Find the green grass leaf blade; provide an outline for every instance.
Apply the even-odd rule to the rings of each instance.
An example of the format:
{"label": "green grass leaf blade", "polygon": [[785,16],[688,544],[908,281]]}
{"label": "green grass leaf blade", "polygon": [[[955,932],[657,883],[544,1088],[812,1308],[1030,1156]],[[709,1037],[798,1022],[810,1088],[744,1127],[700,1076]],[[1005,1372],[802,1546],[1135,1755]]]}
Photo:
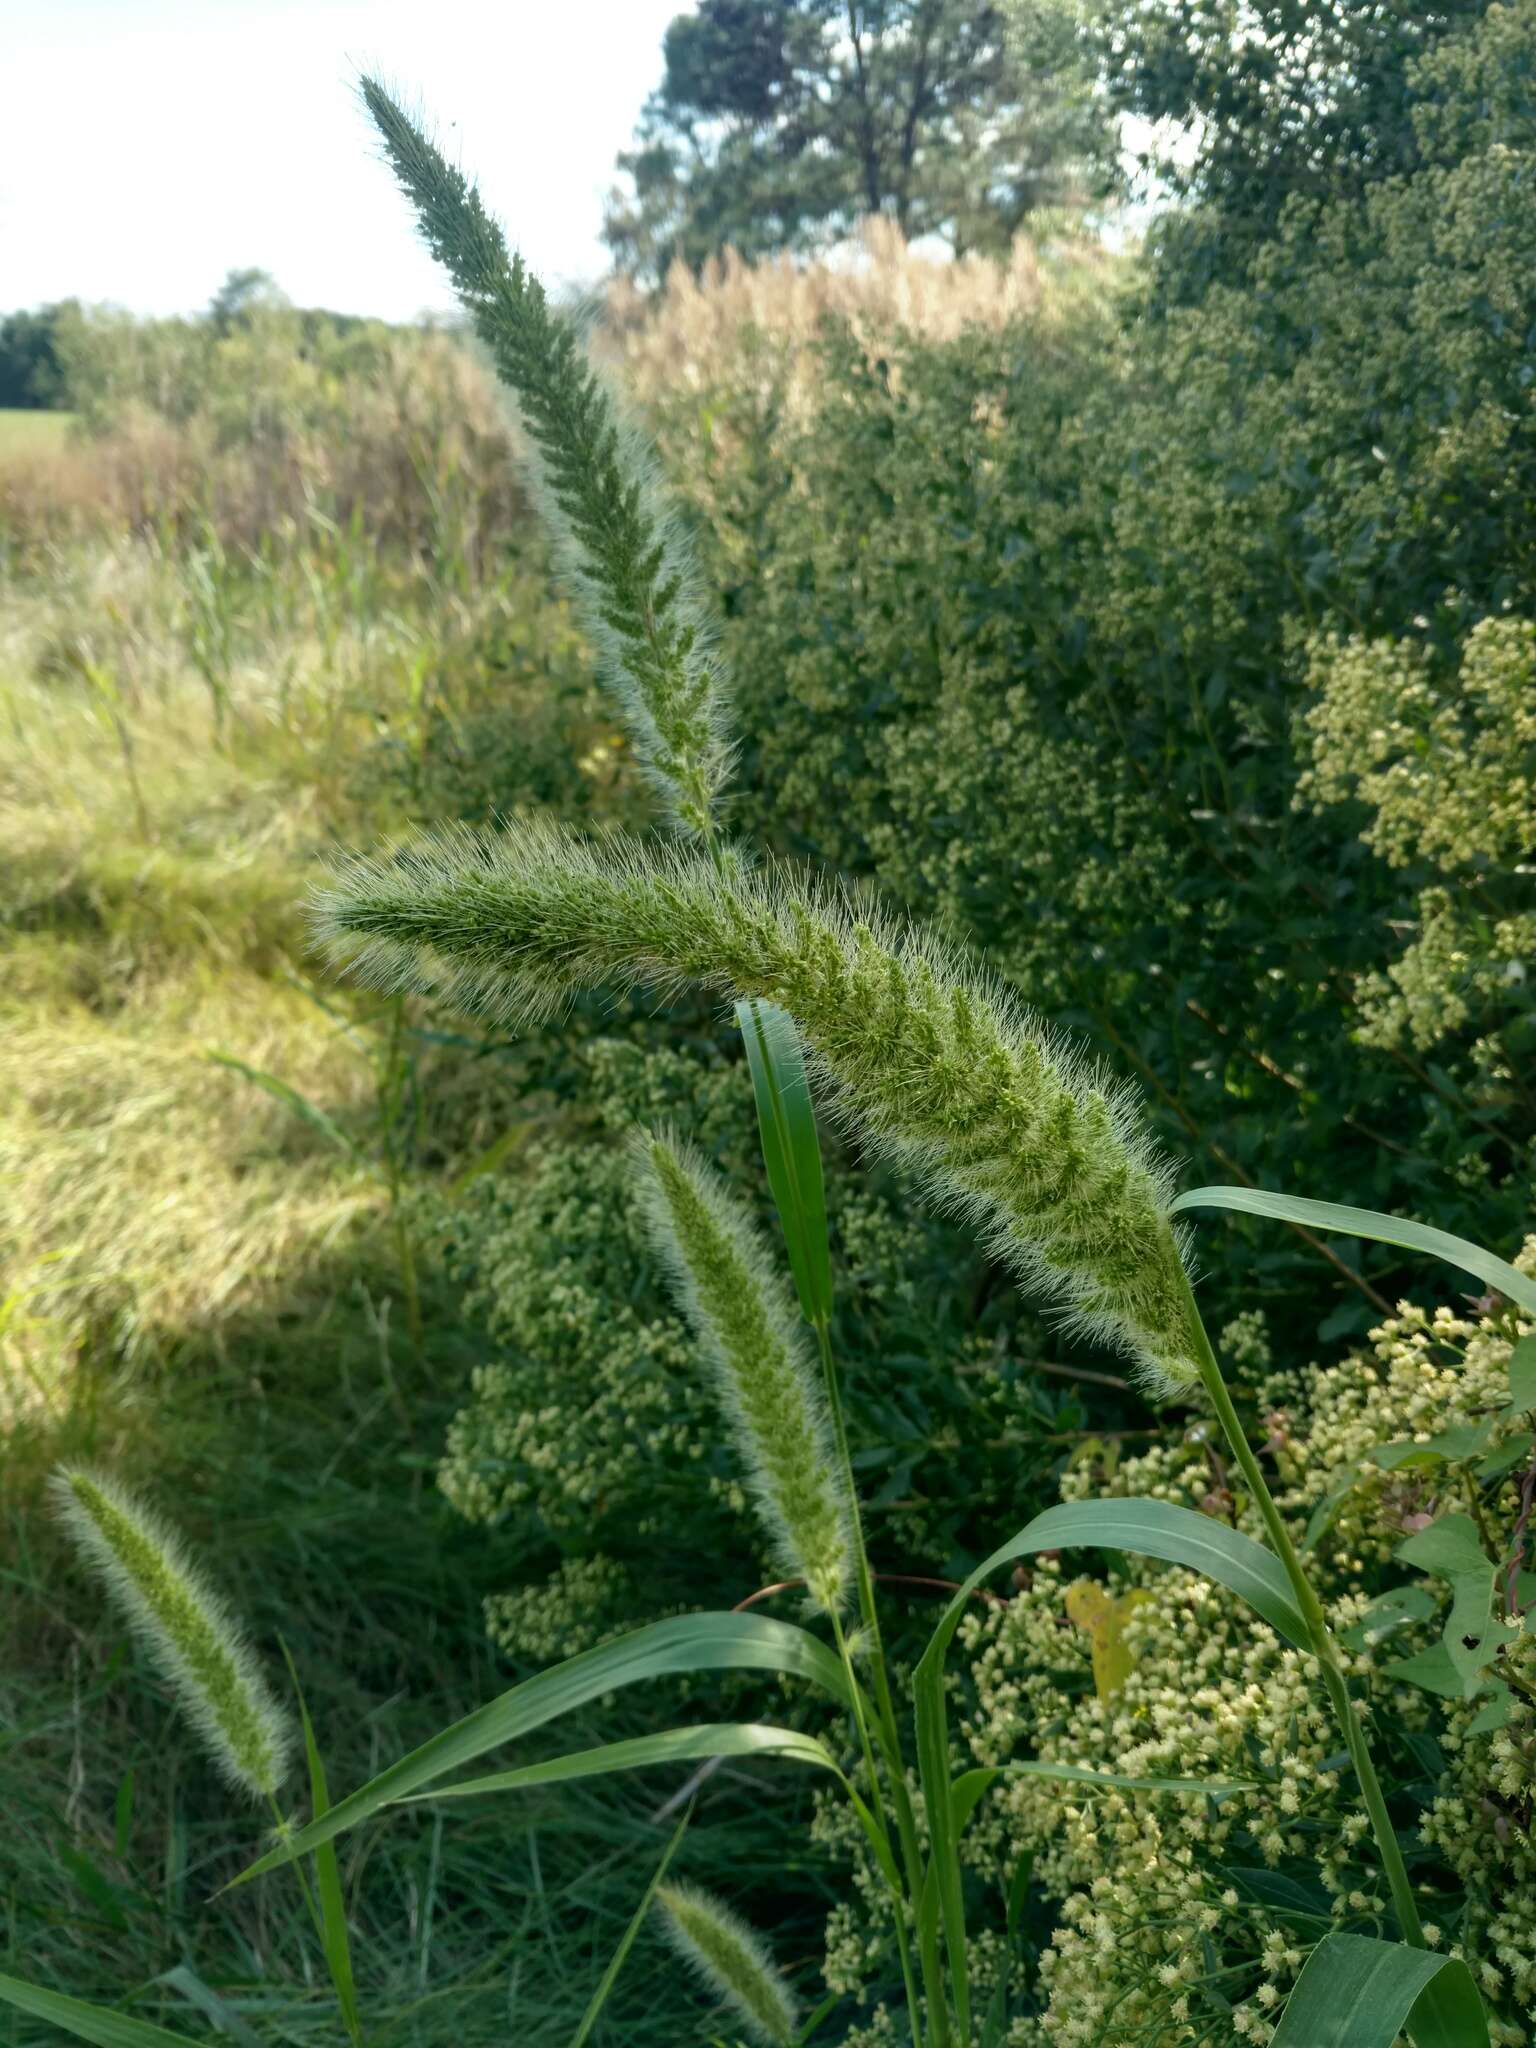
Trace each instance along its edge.
{"label": "green grass leaf blade", "polygon": [[680,1819],[625,1931],[608,1963],[571,2041],[570,2048],[584,2048],[607,2000],[677,1850],[691,1818],[691,1806]]}
{"label": "green grass leaf blade", "polygon": [[406,1803],[460,1798],[558,1783],[586,1777],[699,1759],[775,1755],[842,1775],[825,1746],[812,1735],[764,1724],[701,1724],[609,1744],[508,1771],[460,1782],[411,1797]]}
{"label": "green grass leaf blade", "polygon": [[255,1067],[231,1054],[210,1048],[208,1056],[211,1061],[234,1072],[285,1106],[355,1162],[371,1172],[376,1170],[361,1150],[324,1110],[280,1077]]}
{"label": "green grass leaf blade", "polygon": [[1536,1335],[1527,1335],[1518,1341],[1512,1351],[1509,1369],[1511,1393],[1510,1407],[1521,1413],[1536,1409]]}
{"label": "green grass leaf blade", "polygon": [[1272,2038],[1272,2048],[1390,2048],[1405,2028],[1416,2048],[1489,2048],[1487,2019],[1473,1980],[1464,1963],[1423,1950],[1359,1935],[1333,1933],[1318,1944],[1303,1969]]}
{"label": "green grass leaf blade", "polygon": [[675,1616],[629,1633],[528,1679],[437,1735],[261,1857],[232,1882],[237,1886],[319,1846],[379,1811],[492,1750],[610,1692],[652,1677],[719,1669],[769,1670],[805,1678],[846,1706],[848,1689],[842,1668],[832,1651],[802,1628],[757,1614],[733,1612]]}
{"label": "green grass leaf blade", "polygon": [[[343,2020],[351,2042],[361,2044],[362,2034],[345,1905],[334,1842],[326,1841],[315,1850],[315,1860],[321,1943]],[[327,1780],[307,1706],[287,1643],[282,1645],[297,1699],[310,1782],[313,1818],[322,1820],[331,1809]]]}
{"label": "green grass leaf blade", "polygon": [[913,1676],[918,1765],[930,1824],[933,1862],[963,2039],[969,2026],[963,1898],[950,1770],[943,1669],[947,1649],[970,1596],[991,1572],[1028,1554],[1075,1547],[1129,1551],[1192,1568],[1232,1590],[1293,1645],[1306,1647],[1306,1631],[1278,1557],[1252,1540],[1199,1513],[1156,1500],[1128,1499],[1068,1503],[1046,1510],[985,1560],[961,1586],[934,1632]]}
{"label": "green grass leaf blade", "polygon": [[1205,1187],[1188,1192],[1171,1203],[1170,1214],[1198,1208],[1214,1208],[1297,1223],[1319,1230],[1351,1235],[1426,1253],[1482,1281],[1529,1312],[1536,1313],[1536,1283],[1499,1257],[1466,1240],[1416,1221],[1361,1208],[1288,1196],[1265,1190],[1234,1187]]}
{"label": "green grass leaf blade", "polygon": [[36,1987],[5,1975],[0,1975],[0,2000],[100,2048],[189,2048],[190,2038],[111,2009]]}
{"label": "green grass leaf blade", "polygon": [[953,1781],[950,1795],[958,1833],[976,1806],[999,1779],[1012,1775],[1027,1775],[1103,1789],[1192,1794],[1215,1797],[1253,1788],[1257,1781],[1132,1775],[1034,1759],[968,1771]]}
{"label": "green grass leaf blade", "polygon": [[805,1318],[814,1325],[830,1316],[832,1293],[822,1160],[810,1086],[798,1031],[790,1015],[771,1001],[738,1001],[734,1010],[742,1034],[754,1088],[765,1166],[785,1235],[792,1272]]}

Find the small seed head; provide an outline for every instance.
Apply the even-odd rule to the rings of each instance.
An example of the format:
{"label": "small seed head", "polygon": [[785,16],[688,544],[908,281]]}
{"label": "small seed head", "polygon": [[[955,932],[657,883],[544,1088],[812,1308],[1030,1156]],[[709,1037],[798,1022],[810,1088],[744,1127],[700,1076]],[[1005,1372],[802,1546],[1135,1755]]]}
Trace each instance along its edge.
{"label": "small seed head", "polygon": [[111,1480],[79,1470],[62,1469],[52,1481],[56,1505],[71,1535],[166,1676],[216,1764],[233,1784],[264,1799],[275,1795],[286,1774],[293,1741],[291,1726],[267,1689],[254,1658],[223,1601],[190,1562],[179,1539],[161,1521]]}

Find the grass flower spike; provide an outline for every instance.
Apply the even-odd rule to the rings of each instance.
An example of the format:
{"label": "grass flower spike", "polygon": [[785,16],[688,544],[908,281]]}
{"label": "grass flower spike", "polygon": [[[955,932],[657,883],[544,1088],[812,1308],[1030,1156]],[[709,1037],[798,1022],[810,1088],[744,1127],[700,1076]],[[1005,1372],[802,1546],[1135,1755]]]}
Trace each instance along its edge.
{"label": "grass flower spike", "polygon": [[852,1120],[919,1169],[942,1199],[976,1218],[1000,1256],[1064,1308],[1073,1324],[1122,1344],[1158,1387],[1193,1385],[1200,1356],[1178,1234],[1168,1215],[1169,1179],[1126,1100],[988,977],[947,947],[908,925],[870,926],[842,893],[772,870],[723,869],[684,849],[653,848],[616,838],[586,841],[541,823],[520,823],[495,836],[450,832],[385,858],[348,860],[314,906],[319,937],[335,955],[381,986],[430,988],[472,1007],[515,1016],[549,1015],[577,992],[605,984],[704,985],[725,995],[766,997],[790,1011]]}
{"label": "grass flower spike", "polygon": [[54,1476],[55,1499],[76,1544],[101,1577],[171,1683],[217,1764],[231,1782],[264,1799],[274,1796],[286,1774],[293,1735],[223,1603],[190,1564],[179,1541],[164,1525],[111,1481],[68,1468]]}
{"label": "grass flower spike", "polygon": [[712,1896],[692,1886],[660,1886],[655,1896],[669,1939],[710,1990],[726,2000],[754,2039],[773,2048],[788,2048],[797,2036],[797,2009],[793,1995],[757,1937],[740,1918]]}
{"label": "grass flower spike", "polygon": [[758,1503],[786,1573],[804,1579],[816,1605],[827,1612],[841,1609],[850,1582],[854,1553],[850,1506],[838,1474],[814,1369],[808,1357],[797,1310],[751,1223],[701,1156],[661,1136],[642,1135],[638,1145],[656,1245],[676,1278],[685,1308],[714,1367]]}
{"label": "grass flower spike", "polygon": [[613,397],[588,364],[575,329],[551,310],[540,282],[529,274],[473,188],[374,79],[364,79],[362,93],[392,167],[415,208],[427,245],[449,273],[475,329],[516,398],[539,459],[535,481],[543,512],[638,753],[683,832],[710,837],[715,800],[730,768],[730,750],[722,734],[722,679],[691,548],[663,501],[654,459],[639,432],[621,419]]}

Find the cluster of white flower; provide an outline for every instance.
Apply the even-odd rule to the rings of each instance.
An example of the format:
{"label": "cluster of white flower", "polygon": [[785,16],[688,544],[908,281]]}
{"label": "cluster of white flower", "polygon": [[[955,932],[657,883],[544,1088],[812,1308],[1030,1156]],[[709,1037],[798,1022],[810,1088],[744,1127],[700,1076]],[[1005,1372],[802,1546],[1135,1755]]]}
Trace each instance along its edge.
{"label": "cluster of white flower", "polygon": [[[1023,1865],[1054,1929],[1035,1972],[1000,1942],[992,1971],[1008,1973],[1021,2018],[1006,2036],[1011,2048],[1168,2048],[1269,2039],[1308,1951],[1331,1926],[1378,1933],[1388,1925],[1388,1899],[1335,1727],[1306,1660],[1224,1591],[1197,1575],[1127,1557],[1115,1567],[1149,1596],[1121,1611],[1130,1675],[1105,1698],[1096,1693],[1088,1638],[1068,1615],[1064,1594],[1090,1558],[1039,1558],[1004,1605],[978,1610],[963,1626],[975,1702],[962,1734],[976,1763],[1038,1758],[1130,1774],[1246,1781],[1220,1795],[1099,1790],[1023,1775],[1002,1779],[972,1821],[965,1848],[973,1867],[1006,1887]],[[1386,1442],[1425,1441],[1462,1423],[1491,1423],[1480,1456],[1505,1444],[1523,1454],[1500,1486],[1484,1486],[1478,1507],[1496,1544],[1511,1543],[1531,1421],[1508,1412],[1511,1342],[1525,1326],[1503,1309],[1461,1315],[1406,1305],[1340,1365],[1275,1373],[1259,1321],[1223,1333],[1248,1367],[1279,1501],[1298,1532],[1328,1502],[1311,1561],[1336,1631],[1351,1631],[1373,1599],[1410,1575],[1393,1553],[1432,1514],[1467,1508],[1470,1465],[1422,1462],[1385,1469],[1368,1455]],[[1377,1712],[1377,1746],[1400,1812],[1417,1805],[1426,1859],[1414,1867],[1433,1941],[1466,1958],[1485,1987],[1500,2048],[1526,2043],[1536,1984],[1536,1852],[1531,1835],[1536,1755],[1536,1631],[1515,1619],[1500,1666],[1516,1693],[1515,1719],[1504,1730],[1467,1736],[1474,1709],[1396,1680],[1387,1667],[1434,1641],[1441,1622],[1432,1614],[1350,1652],[1356,1695]],[[1199,1424],[1138,1456],[1078,1458],[1061,1481],[1064,1498],[1147,1495],[1220,1514],[1258,1537],[1263,1532],[1207,1428]],[[858,1888],[829,1926],[829,1983],[851,1989],[868,1970],[871,1921]],[[875,2022],[858,2039],[873,2048],[888,2038]],[[1536,1273],[1536,1237],[1519,1262]]]}

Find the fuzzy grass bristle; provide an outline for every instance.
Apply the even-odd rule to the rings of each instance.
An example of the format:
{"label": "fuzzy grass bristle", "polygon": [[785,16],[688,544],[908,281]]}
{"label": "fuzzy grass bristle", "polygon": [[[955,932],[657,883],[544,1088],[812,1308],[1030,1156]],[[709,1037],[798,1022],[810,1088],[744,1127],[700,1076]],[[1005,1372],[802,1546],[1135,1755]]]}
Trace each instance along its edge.
{"label": "fuzzy grass bristle", "polygon": [[290,1724],[268,1690],[253,1656],[224,1602],[191,1563],[179,1538],[159,1519],[112,1480],[82,1470],[66,1468],[55,1474],[54,1498],[69,1533],[166,1676],[216,1764],[231,1783],[263,1799],[273,1798],[286,1776],[294,1739]]}
{"label": "fuzzy grass bristle", "polygon": [[656,1905],[671,1944],[705,1984],[730,2006],[754,2040],[770,2048],[787,2048],[796,2039],[798,2011],[792,1992],[762,1943],[742,1919],[712,1895],[691,1885],[663,1885],[656,1890]]}
{"label": "fuzzy grass bristle", "polygon": [[375,859],[348,858],[312,905],[316,936],[333,957],[380,986],[425,988],[467,1007],[506,1017],[545,1017],[594,986],[706,987],[724,996],[768,998],[790,1011],[848,1118],[921,1173],[942,1201],[975,1219],[996,1254],[1063,1308],[1072,1325],[1124,1346],[1159,1389],[1194,1385],[1198,1358],[1179,1234],[1167,1213],[1172,1181],[1126,1096],[962,954],[909,924],[879,923],[843,892],[770,865],[759,870],[614,836],[589,840],[543,823],[515,822],[496,835],[451,831]]}
{"label": "fuzzy grass bristle", "polygon": [[699,1152],[662,1134],[639,1134],[636,1141],[642,1187],[658,1252],[670,1270],[686,1311],[709,1359],[759,1507],[785,1573],[804,1580],[817,1608],[836,1613],[846,1601],[855,1556],[852,1509],[836,1465],[823,1400],[794,1301],[749,1218]]}

